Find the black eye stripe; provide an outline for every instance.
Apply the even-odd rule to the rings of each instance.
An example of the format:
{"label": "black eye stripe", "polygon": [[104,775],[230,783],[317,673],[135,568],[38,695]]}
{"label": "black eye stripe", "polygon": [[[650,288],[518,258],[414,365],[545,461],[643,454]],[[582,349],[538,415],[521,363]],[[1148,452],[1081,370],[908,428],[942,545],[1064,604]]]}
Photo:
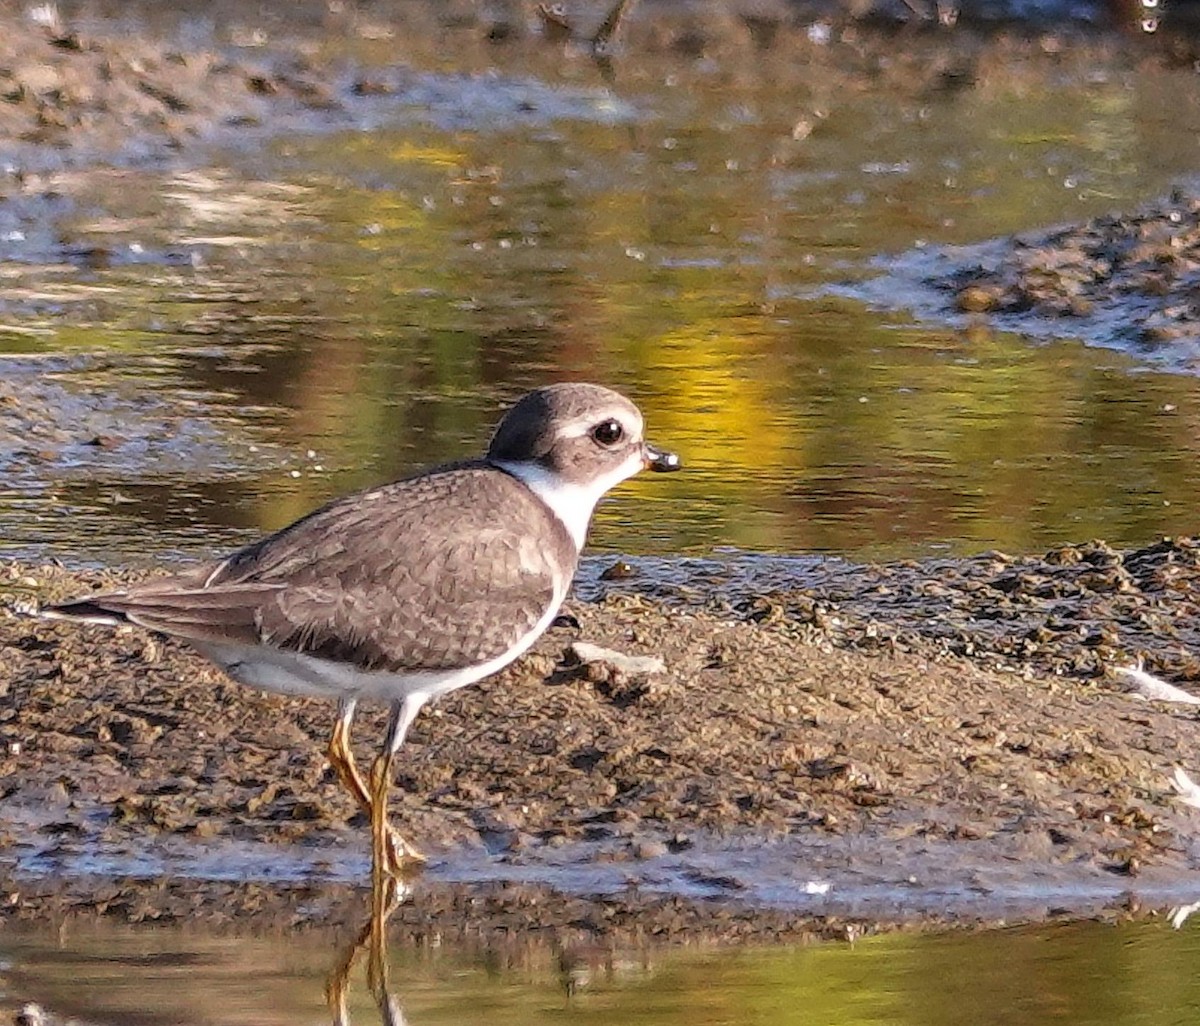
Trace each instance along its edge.
{"label": "black eye stripe", "polygon": [[624,429],[618,421],[610,418],[597,425],[591,432],[592,438],[602,446],[612,446],[619,442],[624,436]]}

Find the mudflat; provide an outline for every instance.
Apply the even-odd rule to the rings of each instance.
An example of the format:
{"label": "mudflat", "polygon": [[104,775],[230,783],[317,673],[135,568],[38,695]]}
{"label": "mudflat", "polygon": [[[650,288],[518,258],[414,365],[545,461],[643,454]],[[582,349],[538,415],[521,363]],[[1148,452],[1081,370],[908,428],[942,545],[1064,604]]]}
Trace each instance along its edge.
{"label": "mudflat", "polygon": [[[761,939],[914,924],[1031,920],[1058,915],[1123,915],[1180,900],[1196,887],[1195,816],[1171,784],[1176,767],[1197,770],[1194,705],[1133,695],[1119,668],[1138,664],[1186,689],[1196,681],[1198,542],[1181,537],[1127,552],[1096,542],[1035,555],[817,567],[801,587],[761,588],[657,580],[651,571],[603,586],[503,675],[447,698],[419,718],[403,756],[393,813],[432,858],[392,921],[395,937],[561,935],[623,939]],[[144,633],[43,623],[19,608],[118,584],[129,577],[10,562],[0,566],[0,916],[7,926],[73,916],[240,926],[341,927],[359,919],[367,865],[365,824],[335,781],[322,753],[333,715],[327,704],[259,695],[229,682],[185,647]],[[405,5],[415,23],[342,26],[349,35],[393,41],[398,71],[356,76],[318,47],[244,47],[233,56],[143,36],[0,16],[0,131],[20,144],[2,190],[22,232],[43,222],[64,186],[46,167],[96,168],[97,160],[159,160],[210,140],[336,121],[372,98],[406,91],[405,46],[446,47],[481,65],[501,44],[563,64],[552,35],[445,13],[474,5]],[[1057,36],[947,37],[953,44],[898,50],[893,36],[854,31],[834,61],[801,19],[694,18],[633,23],[625,40],[632,64],[700,53],[749,60],[790,47],[789,73],[841,89],[866,76],[916,95],[984,79],[1016,82],[1046,61],[1082,69],[1098,47],[1150,67],[1174,58],[1118,39],[1063,48]],[[1184,199],[1045,239],[1021,281],[970,276],[941,283],[945,308],[989,316],[1025,304],[1021,283],[1065,252],[1103,286],[1108,259],[1079,240],[1150,237],[1146,282],[1157,293],[1187,286],[1187,251],[1165,271],[1159,254],[1192,242],[1192,201]],[[16,448],[40,431],[39,467],[80,432],[63,432],[61,397],[35,382],[0,394],[0,435]],[[355,739],[362,761],[382,736],[384,710],[363,710]],[[49,243],[46,264],[104,261],[107,256]],[[1046,316],[1084,317],[1088,303],[1048,304]],[[626,655],[662,660],[661,671],[625,664]],[[580,659],[579,641],[617,653]]]}
{"label": "mudflat", "polygon": [[[1117,668],[1137,662],[1180,685],[1195,679],[1193,624],[1200,544],[1182,538],[1123,553],[1098,543],[1022,559],[993,553],[973,559],[858,566],[833,562],[799,590],[724,596],[718,587],[693,604],[652,597],[645,575],[612,586],[596,601],[573,601],[532,653],[492,680],[448,696],[419,718],[401,764],[393,812],[432,859],[393,921],[400,933],[568,930],[620,938],[773,937],[900,923],[975,922],[1124,911],[1172,901],[1195,883],[1195,815],[1171,784],[1175,766],[1195,767],[1196,705],[1148,700],[1132,692]],[[366,829],[323,757],[333,710],[327,703],[257,694],[230,682],[184,646],[142,632],[43,622],[18,612],[33,597],[53,599],[119,583],[124,577],[8,563],[0,573],[6,607],[0,618],[0,873],[5,921],[79,912],[129,919],[340,925],[361,911],[345,894],[366,883]],[[383,710],[366,710],[356,730],[359,759],[369,759],[383,732]],[[626,664],[622,656],[649,656],[663,665]]]}

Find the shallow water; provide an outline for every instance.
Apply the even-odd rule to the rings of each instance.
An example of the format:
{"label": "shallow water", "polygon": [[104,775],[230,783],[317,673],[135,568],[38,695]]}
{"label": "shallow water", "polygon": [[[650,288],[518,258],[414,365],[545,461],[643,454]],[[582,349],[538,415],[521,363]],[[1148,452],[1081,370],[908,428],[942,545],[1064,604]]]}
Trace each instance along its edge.
{"label": "shallow water", "polygon": [[[1200,952],[1200,932],[1189,924],[1175,931],[1163,919],[1114,925],[1090,922],[1030,929],[925,936],[891,935],[789,948],[655,952],[634,950],[607,952],[518,947],[469,951],[455,946],[392,950],[389,961],[391,1007],[413,1026],[437,1023],[511,1023],[764,1024],[857,1022],[926,1024],[972,1022],[1133,1026],[1194,1021],[1200,1003],[1193,967]],[[0,940],[0,1009],[34,1001],[53,1016],[78,1015],[85,1022],[268,1024],[328,1021],[323,988],[343,945],[311,936],[251,939],[165,929],[87,931],[68,927],[55,935],[10,935]],[[356,966],[347,991],[348,1022],[380,1022],[376,1003]]]}
{"label": "shallow water", "polygon": [[392,63],[396,44],[329,35],[318,57],[389,80],[392,95],[349,97],[350,70],[337,74],[347,113],[289,124],[284,138],[259,130],[204,154],[105,172],[64,171],[4,210],[0,351],[16,399],[0,407],[0,533],[7,553],[129,563],[210,553],[288,521],[332,495],[480,449],[503,404],[535,383],[567,377],[595,378],[631,392],[645,408],[654,438],[682,453],[689,473],[636,481],[601,509],[591,540],[598,550],[706,554],[717,548],[871,557],[1039,547],[1096,536],[1126,545],[1196,528],[1199,380],[1140,366],[1138,355],[992,333],[981,325],[940,329],[827,293],[829,286],[875,273],[873,260],[923,244],[968,242],[1138,204],[1193,175],[1200,85],[1190,67],[1169,70],[1121,45],[1081,55],[1004,49],[964,58],[925,36],[907,40],[914,57],[855,75],[837,46],[703,60],[654,53],[616,64],[611,83],[587,59],[524,47],[412,48],[410,70]]}
{"label": "shallow water", "polygon": [[[631,861],[629,839],[590,841],[510,852],[502,831],[476,843],[438,852],[410,888],[429,906],[499,885],[538,888],[599,903],[635,894],[640,900],[678,899],[734,909],[793,914],[813,923],[828,921],[894,924],[1035,922],[1095,916],[1107,910],[1131,907],[1163,913],[1192,904],[1199,896],[1197,875],[1176,860],[1139,871],[1135,879],[1115,872],[1102,859],[1047,857],[1036,838],[1003,836],[975,846],[867,829],[844,836],[826,837],[799,830],[785,837],[694,832],[683,847]],[[256,839],[197,840],[193,837],[138,837],[133,840],[53,839],[30,831],[31,817],[18,814],[7,823],[15,834],[0,864],[15,877],[41,886],[105,890],[107,881],[142,881],[150,889],[170,879],[202,890],[205,883],[232,883],[279,888],[357,886],[370,878],[369,856],[359,845],[273,846]],[[80,902],[90,909],[94,897]]]}

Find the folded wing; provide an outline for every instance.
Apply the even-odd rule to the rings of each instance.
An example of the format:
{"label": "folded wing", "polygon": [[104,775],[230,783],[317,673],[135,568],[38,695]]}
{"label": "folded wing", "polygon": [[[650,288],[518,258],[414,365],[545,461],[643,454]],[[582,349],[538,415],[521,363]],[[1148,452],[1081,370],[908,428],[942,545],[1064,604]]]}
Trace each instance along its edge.
{"label": "folded wing", "polygon": [[530,632],[562,595],[574,571],[577,554],[562,525],[516,480],[483,465],[465,465],[338,500],[215,566],[46,609],[52,615],[108,622],[126,621],[197,642],[262,643],[350,664],[361,670],[411,671],[456,669],[497,657]]}

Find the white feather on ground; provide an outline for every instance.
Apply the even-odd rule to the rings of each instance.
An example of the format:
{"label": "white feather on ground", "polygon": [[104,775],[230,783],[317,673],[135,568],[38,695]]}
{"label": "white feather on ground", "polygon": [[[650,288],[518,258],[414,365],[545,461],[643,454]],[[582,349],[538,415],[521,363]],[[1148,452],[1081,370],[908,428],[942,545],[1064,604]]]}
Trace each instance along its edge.
{"label": "white feather on ground", "polygon": [[1184,803],[1200,809],[1200,787],[1181,766],[1176,766],[1171,779],[1171,785]]}
{"label": "white feather on ground", "polygon": [[1133,692],[1139,697],[1149,700],[1171,702],[1183,704],[1200,705],[1200,698],[1143,670],[1140,666],[1116,667],[1114,672],[1125,677],[1131,682]]}

